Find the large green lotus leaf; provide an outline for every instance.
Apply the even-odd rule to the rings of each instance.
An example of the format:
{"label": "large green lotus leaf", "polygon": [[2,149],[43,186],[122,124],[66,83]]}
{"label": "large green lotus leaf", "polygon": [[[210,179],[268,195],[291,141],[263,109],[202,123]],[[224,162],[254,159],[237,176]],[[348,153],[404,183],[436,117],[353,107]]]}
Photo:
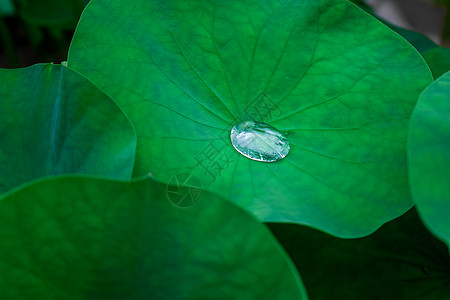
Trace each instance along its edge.
{"label": "large green lotus leaf", "polygon": [[46,179],[27,186],[4,197],[0,201],[0,296],[1,300],[40,299],[284,299],[308,299],[295,267],[267,228],[234,204],[207,192],[202,192],[195,206],[188,208],[177,207],[168,200],[167,191],[189,196],[192,191],[187,189],[168,189],[166,185],[148,179],[134,182],[121,182],[75,177],[62,177],[54,179]]}
{"label": "large green lotus leaf", "polygon": [[411,120],[408,144],[409,170],[413,197],[425,224],[440,238],[450,245],[450,130],[450,71],[427,88],[421,95]]}
{"label": "large green lotus leaf", "polygon": [[[161,181],[170,182],[176,174],[188,172],[201,183],[201,187],[219,193],[252,212],[263,221],[284,221],[308,224],[339,236],[352,237],[368,234],[385,222],[401,214],[411,207],[406,174],[405,142],[409,116],[420,92],[431,80],[430,72],[418,53],[400,37],[348,1],[340,0],[305,1],[300,0],[240,1],[214,1],[210,0],[168,1],[145,0],[121,1],[93,0],[87,7],[82,16],[69,52],[69,65],[86,75],[116,100],[135,125],[138,135],[138,143],[135,175],[150,173]],[[247,120],[262,121],[278,129],[288,137],[291,149],[286,159],[273,163],[253,161],[237,153],[230,143],[230,129],[238,122]]]}
{"label": "large green lotus leaf", "polygon": [[298,225],[273,223],[269,227],[288,252],[296,265],[302,272],[302,278],[311,299],[322,300],[335,299],[358,300],[362,299],[373,300],[383,299],[387,300],[410,299],[445,300],[450,299],[450,257],[447,247],[428,232],[421,222],[416,212],[412,210],[399,218],[384,225],[372,235],[359,239],[346,240],[333,237],[313,229]]}
{"label": "large green lotus leaf", "polygon": [[63,66],[50,64],[40,64],[21,69],[0,69],[0,109],[1,113],[0,130],[0,193],[39,177],[65,173],[80,173],[125,179],[131,177],[135,154],[136,136],[133,128],[126,117],[112,100],[84,77]]}

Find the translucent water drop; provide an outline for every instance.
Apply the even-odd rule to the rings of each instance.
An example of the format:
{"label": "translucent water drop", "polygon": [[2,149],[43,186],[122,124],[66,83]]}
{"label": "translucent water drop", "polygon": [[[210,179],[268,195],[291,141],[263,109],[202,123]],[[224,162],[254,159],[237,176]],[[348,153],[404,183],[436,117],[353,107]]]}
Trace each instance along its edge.
{"label": "translucent water drop", "polygon": [[252,121],[244,121],[234,126],[231,131],[231,141],[234,148],[241,154],[250,159],[265,162],[273,162],[281,160],[288,155],[290,149],[289,142],[285,136],[275,128],[265,123]]}

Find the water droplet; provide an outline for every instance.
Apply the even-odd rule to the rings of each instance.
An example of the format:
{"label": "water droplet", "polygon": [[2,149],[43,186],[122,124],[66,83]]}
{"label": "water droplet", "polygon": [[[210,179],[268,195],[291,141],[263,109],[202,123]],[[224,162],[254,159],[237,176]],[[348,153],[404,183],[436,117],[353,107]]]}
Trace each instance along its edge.
{"label": "water droplet", "polygon": [[290,149],[289,142],[286,137],[275,128],[265,123],[252,121],[244,121],[234,126],[231,131],[231,141],[234,148],[241,154],[250,159],[265,162],[273,162],[281,160],[288,155]]}

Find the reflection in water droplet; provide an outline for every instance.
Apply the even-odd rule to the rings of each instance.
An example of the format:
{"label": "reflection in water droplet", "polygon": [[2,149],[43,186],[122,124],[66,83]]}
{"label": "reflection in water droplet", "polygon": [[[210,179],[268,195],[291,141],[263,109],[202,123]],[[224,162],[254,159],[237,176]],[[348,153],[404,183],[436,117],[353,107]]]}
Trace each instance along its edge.
{"label": "reflection in water droplet", "polygon": [[266,162],[273,162],[281,160],[288,155],[290,149],[289,142],[286,137],[275,128],[265,123],[252,121],[244,121],[234,126],[231,131],[231,141],[234,148],[240,153],[246,157],[254,160]]}

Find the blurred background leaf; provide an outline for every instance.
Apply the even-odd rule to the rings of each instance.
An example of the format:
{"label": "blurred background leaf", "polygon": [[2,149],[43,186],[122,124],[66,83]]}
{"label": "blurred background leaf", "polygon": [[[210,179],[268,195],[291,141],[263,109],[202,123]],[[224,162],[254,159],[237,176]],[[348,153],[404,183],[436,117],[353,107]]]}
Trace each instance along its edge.
{"label": "blurred background leaf", "polygon": [[[0,282],[0,298],[4,300],[41,299],[50,300],[63,299],[67,300],[106,299],[116,300],[173,299],[271,299],[307,300],[305,289],[291,260],[267,228],[235,205],[218,196],[202,190],[196,205],[186,209],[174,206],[168,199],[167,186],[149,179],[131,182],[119,182],[80,177],[69,176],[42,180],[26,186],[1,198],[0,203]],[[177,192],[190,195],[190,189],[179,188]]]}
{"label": "blurred background leaf", "polygon": [[39,64],[30,67],[18,69],[0,69],[0,109],[1,113],[0,132],[0,193],[4,192],[26,182],[40,177],[71,173],[78,173],[95,175],[118,179],[130,179],[134,163],[136,136],[133,128],[126,117],[113,101],[83,76],[66,67],[52,64]]}
{"label": "blurred background leaf", "polygon": [[86,0],[38,0],[40,1],[33,0],[17,0],[19,9],[19,13],[22,19],[29,23],[39,25],[50,27],[54,29],[58,28],[63,29],[71,29],[75,28],[77,22],[85,6],[90,1]]}
{"label": "blurred background leaf", "polygon": [[413,209],[404,215],[384,225],[375,233],[367,237],[349,240],[336,238],[319,231],[303,226],[291,224],[271,223],[269,227],[287,251],[298,268],[302,273],[302,278],[311,299],[318,300],[327,299],[367,300],[430,299],[441,300],[450,299],[450,260],[448,248],[431,234],[423,225],[415,210]]}
{"label": "blurred background leaf", "polygon": [[14,14],[15,12],[14,4],[13,4],[11,0],[0,0],[0,15],[3,16],[9,16]]}
{"label": "blurred background leaf", "polygon": [[435,47],[424,52],[422,55],[425,60],[430,68],[435,79],[439,78],[441,76],[445,73],[450,70],[450,49],[442,47]]}
{"label": "blurred background leaf", "polygon": [[430,230],[450,246],[450,154],[449,150],[450,142],[450,72],[448,72],[425,89],[421,95],[411,118],[408,143],[408,154],[409,172],[412,194],[421,217]]}

